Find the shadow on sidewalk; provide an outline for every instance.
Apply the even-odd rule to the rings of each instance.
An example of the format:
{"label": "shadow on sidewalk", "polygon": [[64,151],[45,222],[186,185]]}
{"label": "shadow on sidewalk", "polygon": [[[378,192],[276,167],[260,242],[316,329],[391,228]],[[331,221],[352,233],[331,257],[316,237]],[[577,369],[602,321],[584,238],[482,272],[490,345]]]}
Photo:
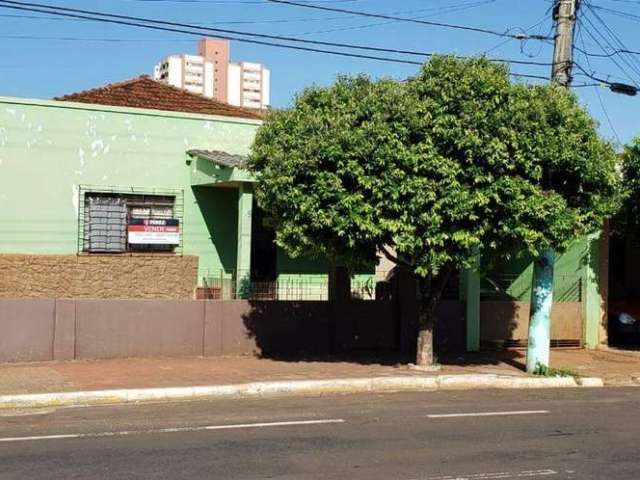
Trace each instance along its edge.
{"label": "shadow on sidewalk", "polygon": [[[394,314],[391,302],[355,300],[338,302],[320,301],[249,301],[250,309],[241,315],[246,338],[252,342],[262,358],[292,362],[324,362],[351,363],[365,365],[406,365],[415,362],[415,339],[417,335],[417,326],[412,322],[400,321],[401,315]],[[519,369],[524,369],[523,355],[516,351],[470,354],[460,351],[466,347],[465,336],[464,313],[442,317],[443,322],[435,330],[436,357],[441,365],[473,366],[488,366],[507,365]],[[520,307],[514,302],[494,302],[490,306],[492,314],[487,331],[491,338],[510,339],[516,327],[514,320]],[[408,337],[410,341],[400,341],[403,336]],[[396,332],[404,327],[404,334]],[[416,312],[411,312],[410,317],[415,317]]]}
{"label": "shadow on sidewalk", "polygon": [[312,355],[298,354],[261,354],[257,357],[271,360],[298,363],[348,363],[360,365],[383,366],[404,366],[416,360],[408,355],[397,352],[363,351],[359,352],[316,354]]}
{"label": "shadow on sidewalk", "polygon": [[508,350],[506,351],[455,354],[448,354],[443,356],[440,361],[441,364],[447,366],[471,367],[486,366],[494,366],[502,364],[508,365],[522,371],[526,370],[526,353],[515,350]]}

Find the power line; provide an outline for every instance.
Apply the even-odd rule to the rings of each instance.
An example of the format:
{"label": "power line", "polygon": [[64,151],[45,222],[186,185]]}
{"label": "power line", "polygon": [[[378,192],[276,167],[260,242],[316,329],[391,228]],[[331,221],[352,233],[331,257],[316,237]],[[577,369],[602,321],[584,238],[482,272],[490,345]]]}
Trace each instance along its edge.
{"label": "power line", "polygon": [[179,40],[167,38],[163,39],[125,38],[92,37],[59,36],[47,36],[25,35],[6,35],[0,34],[0,38],[14,40],[42,40],[63,41],[86,42],[127,43],[154,42],[166,43],[171,42],[192,42],[192,40],[179,39]]}
{"label": "power line", "polygon": [[[244,25],[249,24],[253,25],[262,24],[270,24],[293,23],[305,22],[330,21],[343,19],[345,17],[312,17],[308,18],[293,18],[254,20],[234,20],[210,22],[204,22],[188,20],[182,20],[185,22],[196,25]],[[0,14],[0,17],[9,18],[40,19],[38,20],[69,21],[73,21],[73,19],[66,18],[52,17],[37,15],[9,14]]]}
{"label": "power line", "polygon": [[[341,16],[324,17],[281,18],[256,20],[230,20],[210,22],[205,22],[189,20],[180,20],[183,22],[195,25],[238,25],[277,24],[307,22],[328,21],[341,20],[347,18],[359,18],[356,15],[350,16],[339,15]],[[476,2],[462,3],[457,5],[398,11],[390,12],[390,14],[412,14],[430,11],[442,11],[445,13],[450,13],[448,10],[444,12],[445,9],[463,9],[470,8],[487,3],[496,1],[498,0],[486,0],[482,2]],[[61,21],[72,21],[74,19],[54,17],[49,17],[38,15],[2,14],[0,17],[13,18],[22,18]]]}
{"label": "power line", "polygon": [[[181,22],[188,23],[194,25],[245,25],[268,24],[278,24],[307,22],[328,21],[341,20],[347,18],[358,18],[357,15],[348,16],[340,15],[341,16],[324,17],[281,18],[256,20],[230,20],[210,22],[205,22],[189,20],[181,20]],[[392,15],[401,14],[410,14],[421,13],[431,11],[446,13],[451,13],[455,11],[459,11],[494,2],[498,0],[487,0],[483,1],[465,2],[454,5],[388,12]],[[73,21],[74,19],[55,17],[49,17],[38,15],[0,14],[0,17],[13,18],[22,18],[61,21]],[[380,25],[395,22],[382,22],[374,25]]]}
{"label": "power line", "polygon": [[[585,0],[589,13],[595,17],[596,19],[602,26],[609,37],[617,46],[613,46],[607,41],[608,44],[613,48],[626,49],[626,47],[620,38],[611,29],[595,10],[591,9],[591,3]],[[633,70],[636,74],[640,76],[640,63],[634,56],[624,54],[620,56],[622,61]]]}
{"label": "power line", "polygon": [[[603,113],[608,123],[610,128],[617,140],[619,144],[622,144],[620,137],[617,131],[614,126],[612,121],[606,108],[598,87],[599,86],[594,86],[594,89]],[[578,22],[578,36],[584,47],[584,38],[582,34],[581,24]],[[585,56],[585,60],[587,63],[588,68],[592,70],[591,64],[589,58]]]}
{"label": "power line", "polygon": [[[108,19],[68,13],[57,12],[27,7],[20,7],[13,5],[3,5],[8,0],[0,0],[0,8],[6,8],[58,15],[74,18],[86,19],[99,22],[122,25],[133,26],[141,28],[178,33],[196,36],[201,36],[201,33],[187,30],[138,23],[119,20]],[[293,45],[279,44],[268,42],[238,38],[227,36],[220,36],[220,38],[236,41],[258,44],[311,52],[328,54],[347,57],[414,65],[423,65],[420,62],[402,59],[376,56],[320,49]],[[527,78],[545,79],[545,77],[535,75],[515,73],[509,73],[513,76]]]}
{"label": "power line", "polygon": [[[582,19],[578,19],[578,22],[582,24],[582,28],[591,38],[605,54],[608,53],[607,50],[593,33],[589,29],[582,21]],[[611,57],[611,60],[626,77],[634,84],[636,84],[636,80],[617,62],[615,58]],[[606,39],[597,29],[593,23],[588,17],[584,16],[583,18],[588,21],[591,26],[595,29],[598,34],[606,40]]]}
{"label": "power line", "polygon": [[591,57],[606,58],[610,58],[617,55],[625,53],[632,55],[640,55],[640,51],[627,50],[619,49],[615,49],[606,53],[601,54],[588,51],[585,49],[580,48],[576,46],[576,50],[577,50],[587,56]]}
{"label": "power line", "polygon": [[[344,9],[304,3],[286,0],[266,0],[272,3],[275,3],[299,7],[328,11],[360,16],[405,22],[455,29],[487,34],[496,36],[513,38],[518,39],[523,39],[522,36],[482,28],[456,24],[452,24],[415,19],[404,17],[399,17],[390,15]],[[552,38],[539,36],[529,36],[526,38],[542,40],[549,40]]]}
{"label": "power line", "polygon": [[[128,0],[131,1],[154,3],[192,3],[215,4],[263,4],[263,5],[269,2],[266,0]],[[357,2],[361,0],[316,0],[316,3],[324,3],[328,4],[335,3],[348,3]],[[307,0],[311,4],[311,0]]]}
{"label": "power line", "polygon": [[[269,24],[287,24],[305,22],[327,21],[342,20],[346,18],[360,18],[357,16],[346,16],[342,15],[333,17],[290,18],[257,20],[236,20],[209,22],[205,22],[186,20],[182,20],[182,22],[194,25],[214,26],[221,25],[246,25]],[[435,12],[429,15],[414,17],[417,18],[425,18],[467,10],[492,3],[494,3],[498,0],[486,0],[482,1],[466,2],[454,5],[426,8],[422,9],[390,12],[393,14],[410,14],[426,12]],[[355,25],[298,33],[295,34],[299,36],[357,30],[396,23],[398,21],[386,21],[359,25]],[[0,14],[0,18],[17,18],[32,19],[52,21],[73,21],[77,19],[34,15],[10,14]]]}
{"label": "power line", "polygon": [[[200,36],[203,32],[195,32],[191,30],[217,31],[221,30],[159,20],[89,11],[6,0],[0,0],[0,8],[6,8],[36,12],[95,21],[106,23],[117,24]],[[221,38],[236,41],[306,51],[382,61],[419,65],[423,63],[403,59],[366,55],[307,47],[236,37],[217,35]],[[386,49],[382,48],[332,42],[322,42],[297,39],[302,42],[343,48],[360,49],[378,52],[413,55],[428,57],[435,55],[431,52],[419,52],[406,50]],[[546,66],[550,63],[539,62],[499,59],[494,59],[498,62],[511,63],[525,65]],[[151,23],[174,25],[191,29],[187,30],[170,27],[161,27]],[[265,35],[236,32],[243,35],[254,35],[263,38]],[[282,38],[286,41],[287,37],[282,37],[266,35],[268,38]],[[66,13],[66,11],[77,12],[82,13]],[[41,8],[30,7],[35,5]],[[468,58],[459,56],[455,58]],[[64,10],[64,13],[57,10]]]}
{"label": "power line", "polygon": [[[362,50],[376,52],[427,57],[433,56],[433,52],[423,52],[411,50],[393,49],[354,44],[303,39],[286,36],[263,34],[242,31],[204,27],[183,23],[125,15],[113,14],[103,12],[54,6],[45,4],[23,2],[8,0],[0,0],[0,7],[21,10],[34,11],[42,13],[107,22],[107,19],[125,20],[124,25],[129,21],[140,22],[192,29],[218,33],[238,35],[315,45]],[[288,48],[293,48],[294,46],[286,47],[282,44],[277,44],[228,36],[223,38],[244,42]],[[546,66],[550,64],[540,62],[495,59],[495,61],[510,62],[516,64]],[[318,51],[318,49],[307,49],[309,51]],[[117,23],[112,20],[107,23]],[[328,50],[321,53],[330,53]],[[131,26],[143,26],[137,24]],[[48,10],[38,10],[43,8]],[[68,14],[62,12],[72,12]]]}
{"label": "power line", "polygon": [[[423,15],[412,18],[419,19],[427,18],[445,14],[468,10],[480,6],[496,2],[498,0],[485,0],[462,5],[445,7],[438,7],[437,12],[429,15]],[[389,21],[370,23],[362,25],[355,25],[315,31],[299,33],[296,35],[307,35],[329,33],[347,31],[358,30],[370,28],[397,23],[400,21],[396,20],[389,20]],[[343,18],[358,17],[356,16],[346,16],[346,15],[339,18]],[[398,14],[402,12],[394,12]]]}
{"label": "power line", "polygon": [[[6,0],[0,0],[0,8],[6,8],[50,14],[105,23],[130,26],[147,29],[177,33],[201,37],[203,32],[196,32],[187,30],[133,22],[68,13],[57,12],[28,7],[20,7],[13,5],[7,5],[3,3]],[[281,44],[275,43],[229,36],[224,36],[218,35],[219,38],[235,41],[284,48],[301,51],[305,51],[317,53],[321,53],[347,57],[413,65],[421,65],[420,62],[402,59],[336,51],[302,46]]]}
{"label": "power line", "polygon": [[[531,30],[543,24],[550,16],[549,14],[552,9],[548,9],[544,16],[537,22],[524,29],[520,29],[522,34],[525,35]],[[500,42],[494,46],[479,53],[479,55],[486,55],[500,48],[514,39],[508,38]],[[524,42],[527,40],[523,40],[521,46],[521,53],[524,53]],[[553,26],[552,24],[549,31],[546,36],[550,36],[553,30]],[[536,55],[539,54],[542,49],[544,42],[540,42],[540,49]],[[518,27],[510,29],[511,30],[516,30]],[[524,54],[526,55],[531,57],[529,54]]]}
{"label": "power line", "polygon": [[619,17],[626,18],[635,21],[640,20],[640,16],[632,13],[614,9],[609,8],[597,5],[591,5],[591,8],[603,11]]}

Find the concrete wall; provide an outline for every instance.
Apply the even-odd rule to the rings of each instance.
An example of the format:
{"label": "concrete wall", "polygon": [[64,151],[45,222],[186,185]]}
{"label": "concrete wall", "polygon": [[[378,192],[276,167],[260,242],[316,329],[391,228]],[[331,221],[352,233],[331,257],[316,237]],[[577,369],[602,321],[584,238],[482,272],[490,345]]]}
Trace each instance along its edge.
{"label": "concrete wall", "polygon": [[[528,337],[528,330],[530,306],[529,302],[485,301],[480,304],[480,336],[481,342],[504,342],[515,341],[525,342]],[[576,302],[565,302],[563,303],[554,303],[552,310],[551,335],[551,340],[574,340],[583,341],[582,303]]]}
{"label": "concrete wall", "polygon": [[8,254],[0,256],[0,298],[144,298],[167,299],[193,299],[197,281],[198,257],[192,256],[157,255],[31,255]]}
{"label": "concrete wall", "polygon": [[161,300],[33,299],[0,299],[0,362],[172,356],[262,354],[268,356],[299,354],[325,354],[331,351],[390,349],[393,345],[391,305],[387,301],[318,302],[181,301]]}

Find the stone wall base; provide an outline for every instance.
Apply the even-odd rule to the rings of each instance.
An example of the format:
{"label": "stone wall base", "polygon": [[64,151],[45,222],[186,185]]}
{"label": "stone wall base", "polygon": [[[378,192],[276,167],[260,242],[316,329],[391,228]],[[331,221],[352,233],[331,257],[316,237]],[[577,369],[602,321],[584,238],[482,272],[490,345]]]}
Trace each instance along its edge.
{"label": "stone wall base", "polygon": [[46,255],[0,254],[0,298],[76,298],[121,299],[193,299],[197,282],[198,256],[158,255]]}

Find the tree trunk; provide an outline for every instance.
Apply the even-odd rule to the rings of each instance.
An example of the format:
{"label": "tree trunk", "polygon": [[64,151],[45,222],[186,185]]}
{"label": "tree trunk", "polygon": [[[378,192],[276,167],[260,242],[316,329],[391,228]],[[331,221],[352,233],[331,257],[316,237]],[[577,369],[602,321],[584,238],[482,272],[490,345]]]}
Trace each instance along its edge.
{"label": "tree trunk", "polygon": [[436,324],[436,311],[451,274],[451,267],[443,271],[439,276],[435,278],[431,275],[419,279],[419,309],[418,318],[419,326],[417,342],[416,365],[421,367],[432,366],[435,360],[434,349],[434,328]]}
{"label": "tree trunk", "polygon": [[434,338],[433,333],[434,319],[432,314],[425,309],[421,300],[419,308],[419,327],[417,343],[416,365],[421,366],[430,366],[434,364]]}

